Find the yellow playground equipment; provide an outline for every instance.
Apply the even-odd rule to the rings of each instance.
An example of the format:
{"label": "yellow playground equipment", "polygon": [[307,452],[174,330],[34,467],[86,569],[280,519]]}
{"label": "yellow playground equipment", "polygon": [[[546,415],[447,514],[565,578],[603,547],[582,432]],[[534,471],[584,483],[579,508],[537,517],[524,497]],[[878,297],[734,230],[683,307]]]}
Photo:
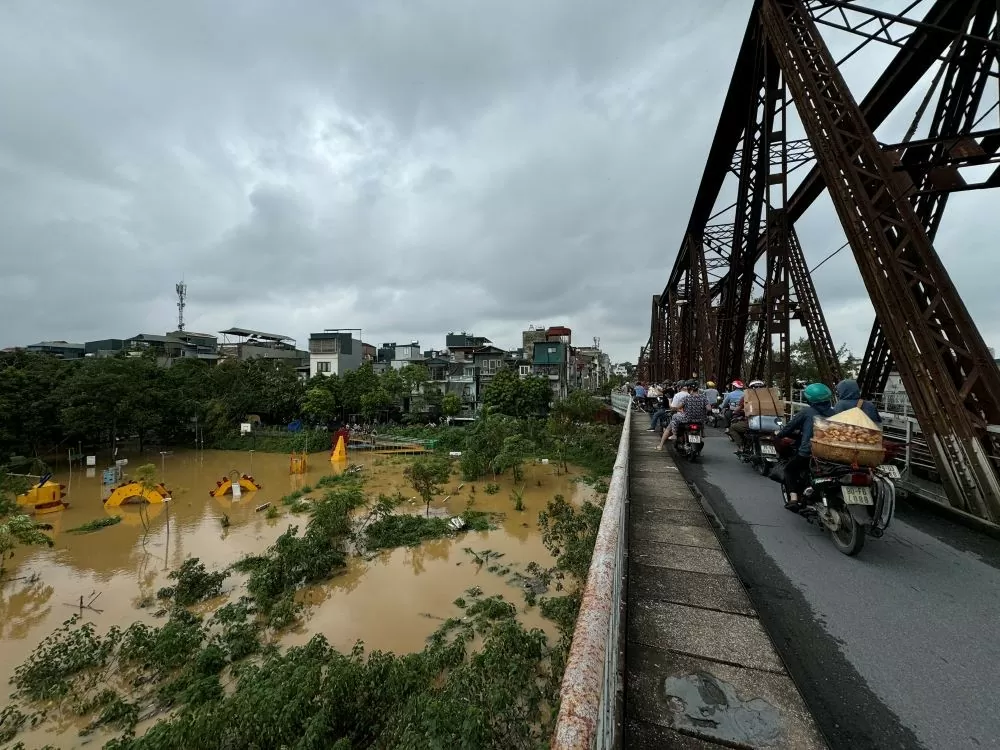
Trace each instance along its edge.
{"label": "yellow playground equipment", "polygon": [[347,461],[347,452],[344,437],[338,437],[336,445],[331,455],[331,463],[336,462],[338,463]]}
{"label": "yellow playground equipment", "polygon": [[290,457],[289,474],[302,474],[306,473],[308,468],[307,461],[307,455],[304,451],[300,454],[293,453]]}
{"label": "yellow playground equipment", "polygon": [[44,481],[37,483],[26,492],[17,496],[17,502],[21,510],[38,515],[61,511],[69,505],[62,499],[66,494],[65,487],[61,484],[47,479]]}
{"label": "yellow playground equipment", "polygon": [[120,484],[113,490],[104,504],[106,508],[118,507],[122,505],[138,503],[161,504],[171,499],[170,493],[163,483],[159,483],[145,490],[140,482],[132,481],[127,481]]}
{"label": "yellow playground equipment", "polygon": [[256,481],[253,477],[246,474],[239,475],[235,470],[229,476],[217,481],[215,489],[210,490],[210,496],[218,498],[229,494],[233,494],[233,487],[234,483],[238,484],[242,493],[247,492],[254,492],[262,488],[262,485]]}

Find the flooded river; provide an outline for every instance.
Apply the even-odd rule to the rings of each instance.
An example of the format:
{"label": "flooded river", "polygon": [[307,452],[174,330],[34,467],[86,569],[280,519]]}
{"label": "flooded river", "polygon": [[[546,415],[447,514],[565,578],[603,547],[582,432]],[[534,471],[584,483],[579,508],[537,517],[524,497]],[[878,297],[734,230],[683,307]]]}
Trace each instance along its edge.
{"label": "flooded river", "polygon": [[[92,478],[82,470],[57,473],[54,478],[67,486],[67,510],[38,517],[39,522],[52,523],[53,548],[20,549],[6,565],[6,581],[0,588],[0,672],[5,682],[34,647],[72,614],[82,612],[99,630],[140,620],[158,624],[156,591],[171,583],[166,576],[188,557],[199,557],[208,569],[219,569],[248,554],[261,552],[292,524],[306,526],[308,514],[294,515],[278,502],[286,494],[336,471],[325,452],[311,455],[307,474],[290,476],[288,455],[253,453],[227,451],[189,451],[166,456],[130,457],[130,468],[154,462],[173,499],[167,504],[104,509],[99,469]],[[496,479],[499,491],[491,496],[484,491],[490,479],[463,483],[455,474],[431,507],[432,514],[459,515],[473,496],[475,510],[504,512],[496,530],[425,542],[418,547],[387,550],[368,560],[355,556],[345,572],[325,584],[310,587],[299,593],[306,606],[301,626],[283,635],[282,644],[301,644],[318,632],[343,651],[362,639],[368,648],[403,652],[419,650],[441,620],[457,613],[452,602],[471,586],[480,586],[486,595],[501,593],[520,608],[525,625],[555,630],[534,608],[526,609],[520,591],[477,564],[464,548],[505,553],[502,562],[552,564],[537,527],[538,512],[558,493],[577,504],[594,497],[594,490],[578,480],[583,471],[557,474],[552,464],[526,464],[522,511],[516,511],[510,494],[514,484],[509,476]],[[380,493],[415,497],[402,471],[410,459],[351,451],[350,463],[363,465],[364,493],[373,500]],[[263,488],[240,499],[210,497],[210,490],[232,470],[252,474]],[[56,733],[44,726],[18,736],[29,748],[47,743],[66,748],[81,744],[72,726]],[[68,529],[111,515],[121,515],[122,523],[85,534],[66,533]],[[267,502],[280,506],[281,517],[270,519],[254,508]],[[241,592],[242,578],[228,578],[224,591],[236,598]],[[423,502],[402,505],[399,512],[424,512]],[[229,526],[223,529],[222,516],[228,516]]]}

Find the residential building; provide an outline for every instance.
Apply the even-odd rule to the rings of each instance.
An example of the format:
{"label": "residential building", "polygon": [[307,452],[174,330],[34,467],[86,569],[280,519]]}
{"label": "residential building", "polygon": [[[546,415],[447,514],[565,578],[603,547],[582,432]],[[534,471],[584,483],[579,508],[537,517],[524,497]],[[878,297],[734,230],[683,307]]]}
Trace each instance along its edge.
{"label": "residential building", "polygon": [[217,337],[210,334],[179,330],[165,334],[169,338],[181,342],[182,346],[181,357],[194,357],[213,364],[219,360],[218,343]]}
{"label": "residential building", "polygon": [[101,340],[89,341],[85,343],[85,357],[91,357],[102,358],[115,356],[125,348],[125,340],[119,339],[105,339]]}
{"label": "residential building", "polygon": [[395,369],[401,369],[408,364],[412,364],[423,361],[424,358],[420,350],[419,342],[411,342],[413,343],[394,346],[391,361],[391,366]]}
{"label": "residential building", "polygon": [[563,326],[554,326],[548,328],[546,331],[546,336],[545,341],[550,342],[555,341],[563,343],[568,347],[572,344],[571,339],[572,338],[571,329]]}
{"label": "residential building", "polygon": [[476,408],[478,398],[478,369],[470,362],[448,362],[446,380],[443,385],[442,394],[454,393],[460,397],[463,407],[462,416],[471,416]]}
{"label": "residential building", "polygon": [[362,343],[362,363],[374,363],[376,360],[377,352],[376,348],[372,344]]}
{"label": "residential building", "polygon": [[447,357],[433,356],[425,359],[423,363],[428,368],[429,377],[431,382],[437,384],[442,384],[446,382],[448,378],[450,361]]}
{"label": "residential building", "polygon": [[505,366],[506,354],[504,350],[494,346],[486,346],[472,351],[472,364],[478,376],[477,381],[477,407],[482,404],[484,391],[492,381],[494,376]]}
{"label": "residential building", "polygon": [[339,375],[359,369],[362,363],[363,345],[360,339],[355,339],[350,332],[334,332],[329,331],[320,333],[311,333],[309,339],[310,372],[312,376],[321,375],[327,376],[335,374]]}
{"label": "residential building", "polygon": [[184,346],[183,342],[171,338],[166,335],[139,333],[124,340],[124,349],[129,356],[139,356],[146,353],[154,353],[158,363],[163,366],[169,366],[174,359],[181,357]]}
{"label": "residential building", "polygon": [[546,330],[544,326],[539,326],[529,325],[528,329],[522,332],[522,347],[526,358],[531,362],[533,355],[533,348],[535,343],[545,341],[546,339]]}
{"label": "residential building", "polygon": [[610,358],[595,346],[589,347],[571,348],[569,375],[569,386],[571,390],[578,388],[590,390],[595,390],[609,379],[611,372]]}
{"label": "residential building", "polygon": [[473,352],[478,349],[494,343],[485,337],[478,337],[468,333],[464,332],[457,334],[450,332],[446,336],[446,349],[448,350],[450,358],[454,361],[471,361]]}
{"label": "residential building", "polygon": [[85,344],[79,343],[74,343],[61,340],[54,341],[42,341],[35,344],[28,345],[25,349],[30,352],[41,353],[47,354],[56,358],[69,360],[82,358],[85,354]]}
{"label": "residential building", "polygon": [[567,376],[569,349],[568,344],[562,341],[548,341],[544,342],[536,342],[533,347],[532,374],[545,377],[549,380],[555,399],[564,398],[568,393],[568,381]]}
{"label": "residential building", "polygon": [[219,332],[223,338],[218,347],[220,356],[242,360],[261,358],[286,360],[298,370],[304,369],[308,373],[310,355],[308,351],[297,349],[295,339],[287,336],[248,329],[235,327]]}

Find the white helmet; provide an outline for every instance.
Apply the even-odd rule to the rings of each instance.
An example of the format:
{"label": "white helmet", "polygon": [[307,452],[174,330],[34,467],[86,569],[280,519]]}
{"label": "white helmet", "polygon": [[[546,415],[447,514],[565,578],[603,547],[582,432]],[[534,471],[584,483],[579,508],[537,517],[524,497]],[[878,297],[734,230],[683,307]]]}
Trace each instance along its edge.
{"label": "white helmet", "polygon": [[760,380],[755,380],[750,382],[749,387],[752,389],[757,388],[761,388],[765,387],[765,383]]}

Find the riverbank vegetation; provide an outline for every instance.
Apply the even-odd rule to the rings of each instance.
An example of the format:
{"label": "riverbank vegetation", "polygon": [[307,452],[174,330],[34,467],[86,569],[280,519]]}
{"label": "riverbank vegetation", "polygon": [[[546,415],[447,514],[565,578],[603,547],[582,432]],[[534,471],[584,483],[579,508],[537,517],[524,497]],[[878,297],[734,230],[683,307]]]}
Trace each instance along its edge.
{"label": "riverbank vegetation", "polygon": [[[11,741],[20,729],[52,716],[83,717],[81,736],[99,731],[109,749],[260,747],[544,748],[558,709],[559,688],[579,604],[577,592],[583,582],[600,515],[599,506],[589,503],[576,509],[557,496],[539,518],[556,564],[551,569],[529,563],[520,579],[546,587],[555,578],[563,595],[538,597],[537,589],[525,585],[525,602],[556,623],[560,638],[552,643],[542,630],[525,627],[518,619],[519,606],[500,595],[486,597],[478,587],[464,591],[421,651],[402,655],[365,649],[361,641],[347,654],[334,649],[320,634],[301,647],[277,649],[274,636],[297,621],[303,607],[295,596],[304,586],[329,579],[345,567],[353,549],[394,547],[451,534],[492,528],[490,514],[469,509],[462,516],[466,527],[458,531],[443,518],[393,512],[401,499],[380,497],[365,514],[354,512],[365,504],[360,479],[339,482],[313,502],[304,534],[293,525],[261,555],[244,558],[223,571],[210,571],[195,557],[170,574],[173,584],[157,595],[170,606],[163,624],[136,623],[101,633],[76,615],[43,641],[17,669],[12,680],[18,701],[4,712],[0,728]],[[510,576],[511,566],[497,563],[497,552],[465,550],[495,575]],[[230,601],[211,613],[196,614],[185,607],[228,594]],[[245,589],[223,590],[233,574],[246,575]],[[147,719],[159,719],[142,735],[136,727]]]}
{"label": "riverbank vegetation", "polygon": [[[500,475],[524,482],[527,464],[546,461],[557,474],[579,464],[595,486],[611,472],[621,428],[589,422],[598,406],[587,394],[574,394],[545,414],[533,413],[530,400],[508,393],[467,428],[436,428],[437,451],[412,460],[407,477],[425,508],[401,513],[402,496],[367,498],[361,476],[349,473],[324,478],[285,497],[273,507],[297,509],[304,514],[264,551],[215,572],[193,557],[170,573],[171,584],[157,592],[166,619],[157,623],[139,622],[102,632],[75,616],[41,643],[14,673],[17,702],[0,714],[0,737],[13,741],[19,730],[50,717],[84,717],[83,735],[99,732],[112,750],[140,748],[327,747],[342,750],[373,747],[541,748],[547,745],[558,707],[559,688],[601,514],[600,504],[575,506],[559,495],[550,501],[538,520],[552,560],[520,566],[489,551],[466,550],[489,574],[501,576],[524,591],[523,603],[469,589],[460,595],[421,651],[403,655],[367,650],[361,642],[347,653],[334,649],[321,634],[302,646],[279,648],[280,634],[300,620],[304,609],[302,589],[331,579],[346,569],[354,556],[495,528],[497,515],[475,509],[474,486],[467,489],[468,503],[458,522],[426,512],[452,476],[493,485]],[[526,627],[517,617],[524,607],[535,607],[556,625],[559,636],[553,642],[542,630]],[[144,734],[136,729],[147,720],[157,720]],[[516,492],[511,498],[510,512],[518,513]]]}

